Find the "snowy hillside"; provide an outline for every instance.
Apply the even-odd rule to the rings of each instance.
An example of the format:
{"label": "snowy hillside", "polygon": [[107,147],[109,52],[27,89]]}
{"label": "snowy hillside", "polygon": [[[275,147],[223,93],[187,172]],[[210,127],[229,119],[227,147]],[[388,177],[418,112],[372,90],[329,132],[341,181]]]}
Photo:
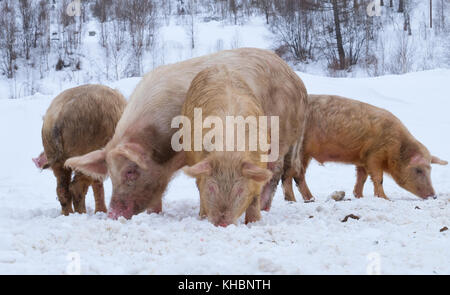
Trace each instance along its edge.
{"label": "snowy hillside", "polygon": [[[72,0],[49,1],[43,0],[2,0],[0,7],[0,99],[27,97],[36,93],[52,94],[72,86],[93,82],[105,84],[131,77],[138,77],[158,66],[222,50],[243,47],[255,47],[275,50],[294,68],[303,72],[336,77],[358,77],[379,76],[450,67],[450,24],[448,17],[450,10],[450,1],[433,1],[433,28],[429,27],[429,1],[418,0],[386,1],[378,16],[368,16],[366,4],[374,1],[336,1],[336,7],[329,1],[261,0],[82,0],[78,16],[68,15],[67,9]],[[341,67],[337,65],[337,40],[333,9],[341,20],[342,44],[345,64]]]}
{"label": "snowy hillside", "polygon": [[[30,160],[42,150],[40,134],[42,118],[52,99],[61,89],[48,90],[48,95],[38,94],[18,100],[0,100],[0,123],[2,166],[0,173],[0,274],[60,274],[77,272],[73,266],[79,257],[82,274],[363,274],[379,271],[383,274],[450,274],[450,231],[439,231],[445,227],[450,227],[450,168],[446,166],[433,166],[432,179],[438,196],[436,200],[421,200],[400,188],[388,177],[385,181],[385,190],[392,202],[374,198],[370,181],[366,185],[364,198],[356,201],[351,194],[355,180],[354,167],[327,163],[324,168],[313,162],[307,174],[308,183],[317,200],[315,203],[286,203],[278,188],[271,212],[262,212],[262,220],[247,226],[241,221],[226,228],[215,227],[207,221],[198,219],[199,203],[198,193],[193,180],[180,173],[171,183],[165,197],[161,214],[141,214],[129,220],[108,220],[104,214],[93,215],[94,202],[91,190],[87,197],[88,214],[65,217],[60,215],[60,205],[56,199],[55,180],[51,172],[39,172]],[[450,70],[440,69],[397,76],[356,79],[334,79],[298,73],[305,83],[309,93],[328,93],[342,95],[386,108],[399,117],[416,137],[426,145],[432,153],[446,160],[450,160],[449,117]],[[140,78],[131,78],[109,84],[129,96]],[[336,202],[327,198],[335,190],[344,190],[347,194],[345,201]],[[107,203],[112,192],[109,179],[106,183]],[[361,217],[341,222],[349,213]]]}

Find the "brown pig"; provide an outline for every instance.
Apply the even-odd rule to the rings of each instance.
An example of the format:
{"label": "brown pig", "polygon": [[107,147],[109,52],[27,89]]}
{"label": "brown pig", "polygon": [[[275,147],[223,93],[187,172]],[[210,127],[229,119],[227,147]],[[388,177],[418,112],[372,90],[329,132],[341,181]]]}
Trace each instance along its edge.
{"label": "brown pig", "polygon": [[385,110],[359,101],[331,95],[308,95],[309,108],[306,128],[301,150],[302,158],[302,165],[299,173],[295,172],[286,162],[282,179],[286,200],[296,201],[292,189],[292,178],[294,179],[305,201],[311,201],[313,197],[306,183],[305,176],[306,170],[311,159],[316,159],[319,163],[330,162],[338,162],[356,165],[357,181],[353,191],[356,198],[362,198],[364,184],[369,174],[374,184],[374,190],[375,196],[388,199],[383,189],[383,172],[389,173],[399,186],[424,199],[435,195],[430,176],[431,170],[430,164],[446,165],[447,162],[431,155],[425,146],[415,139],[397,117]]}
{"label": "brown pig", "polygon": [[95,200],[95,212],[106,212],[106,207],[104,199],[104,191],[102,182],[80,172],[76,172],[72,180],[72,170],[64,167],[65,161],[71,157],[84,154],[103,147],[110,140],[114,133],[115,127],[126,105],[126,101],[120,93],[108,87],[99,85],[85,85],[64,91],[53,100],[44,117],[42,132],[44,151],[39,157],[33,160],[39,169],[51,168],[57,180],[57,193],[64,215],[75,212],[80,213],[86,213],[85,196],[90,185],[93,189]]}
{"label": "brown pig", "polygon": [[[253,48],[241,48],[233,50],[227,50],[169,65],[159,67],[146,75],[137,86],[132,95],[112,139],[104,148],[80,157],[74,157],[65,162],[67,166],[100,179],[110,175],[113,186],[113,191],[109,212],[111,218],[122,216],[128,218],[143,211],[158,212],[162,210],[162,196],[171,178],[175,172],[185,165],[185,156],[183,152],[173,150],[171,140],[177,129],[171,128],[172,119],[179,116],[189,87],[194,77],[201,71],[211,66],[226,64],[230,71],[238,71],[246,78],[246,82],[256,96],[264,99],[264,110],[269,106],[275,106],[274,100],[279,100],[276,105],[278,107],[283,103],[291,106],[289,112],[297,115],[292,121],[284,120],[280,129],[290,131],[280,144],[278,162],[287,151],[289,145],[297,140],[301,135],[305,118],[304,113],[307,97],[306,90],[301,80],[284,61],[272,52]],[[280,110],[274,107],[273,112],[280,115]]]}

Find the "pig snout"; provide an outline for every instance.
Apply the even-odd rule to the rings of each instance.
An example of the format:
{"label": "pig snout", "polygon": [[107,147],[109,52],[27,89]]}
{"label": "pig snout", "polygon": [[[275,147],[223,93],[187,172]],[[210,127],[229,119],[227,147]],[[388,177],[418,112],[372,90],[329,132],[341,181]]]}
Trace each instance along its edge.
{"label": "pig snout", "polygon": [[420,196],[424,199],[437,199],[437,197],[435,193],[433,191],[432,193],[426,194],[425,194],[422,196]]}
{"label": "pig snout", "polygon": [[209,221],[215,225],[215,226],[220,227],[226,227],[234,223],[232,219],[229,215],[229,214],[224,213],[220,213],[216,215],[216,218],[209,219],[211,220]]}
{"label": "pig snout", "polygon": [[132,202],[117,201],[115,202],[111,202],[110,207],[108,211],[108,218],[116,220],[120,217],[123,217],[130,220],[134,213],[133,206]]}
{"label": "pig snout", "polygon": [[423,199],[436,199],[437,197],[433,188],[423,188],[419,190],[419,194],[417,195]]}

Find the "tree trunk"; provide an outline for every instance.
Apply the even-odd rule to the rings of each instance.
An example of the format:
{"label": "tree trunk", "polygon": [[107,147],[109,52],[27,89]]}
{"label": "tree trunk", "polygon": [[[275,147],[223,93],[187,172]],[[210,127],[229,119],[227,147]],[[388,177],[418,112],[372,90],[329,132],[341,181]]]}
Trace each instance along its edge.
{"label": "tree trunk", "polygon": [[337,47],[339,58],[339,65],[341,70],[345,69],[345,52],[343,47],[343,43],[340,25],[339,10],[337,0],[332,0],[332,4],[334,17],[335,29],[336,37]]}
{"label": "tree trunk", "polygon": [[430,0],[430,28],[432,28],[432,0]]}
{"label": "tree trunk", "polygon": [[399,4],[398,11],[399,13],[403,13],[404,11],[404,0],[399,0]]}

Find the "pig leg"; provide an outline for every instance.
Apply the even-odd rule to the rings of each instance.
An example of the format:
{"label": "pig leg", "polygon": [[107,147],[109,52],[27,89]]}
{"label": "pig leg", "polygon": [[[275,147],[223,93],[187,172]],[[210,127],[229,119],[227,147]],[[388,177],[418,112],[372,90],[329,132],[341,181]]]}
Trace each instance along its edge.
{"label": "pig leg", "polygon": [[261,211],[260,204],[260,198],[259,196],[255,196],[253,199],[252,203],[249,206],[246,211],[245,220],[245,224],[247,224],[253,222],[259,221],[261,218],[260,209]]}
{"label": "pig leg", "polygon": [[[207,217],[206,208],[203,200],[200,196],[200,210],[199,215],[201,219],[203,219]],[[199,186],[199,181],[200,180],[196,179],[196,185],[199,191],[200,191]]]}
{"label": "pig leg", "polygon": [[284,161],[283,172],[282,176],[281,177],[283,193],[284,193],[285,200],[288,201],[296,202],[295,196],[292,187],[292,179],[295,173],[295,169],[292,169],[291,164],[291,150],[285,157]]}
{"label": "pig leg", "polygon": [[304,200],[304,202],[313,202],[314,198],[309,189],[306,182],[305,176],[307,168],[312,158],[304,156],[302,160],[302,166],[300,171],[298,175],[294,177],[294,181],[296,182],[298,189],[300,192]]}
{"label": "pig leg", "polygon": [[365,168],[360,166],[358,166],[356,167],[357,173],[357,181],[355,185],[353,193],[356,198],[362,198],[363,196],[363,191],[364,185],[366,181],[368,176],[367,172]]}
{"label": "pig leg", "polygon": [[292,180],[293,180],[292,176],[287,176],[283,175],[282,178],[282,185],[283,191],[285,198],[286,201],[296,202],[296,200],[292,187]]}
{"label": "pig leg", "polygon": [[272,171],[273,175],[271,179],[268,183],[265,184],[261,193],[260,204],[261,211],[262,210],[269,211],[271,206],[272,201],[282,174],[283,172],[283,159],[281,159],[281,161],[276,162],[270,170]]}
{"label": "pig leg", "polygon": [[69,185],[70,185],[72,170],[66,169],[58,165],[52,166],[52,170],[57,180],[57,192],[58,198],[62,208],[62,214],[66,216],[73,212],[72,203],[72,199],[71,194],[69,190]]}
{"label": "pig leg", "polygon": [[106,203],[105,205],[104,191],[103,182],[99,181],[93,181],[92,186],[95,202],[95,213],[100,212],[107,212]]}
{"label": "pig leg", "polygon": [[204,203],[202,200],[202,198],[200,198],[200,210],[199,215],[201,219],[203,219],[207,217],[207,215]]}
{"label": "pig leg", "polygon": [[368,169],[368,171],[372,181],[374,185],[374,192],[375,196],[388,200],[387,196],[385,195],[383,187],[383,170],[382,170],[380,165],[374,165],[370,166],[369,164]]}
{"label": "pig leg", "polygon": [[82,213],[86,213],[85,199],[88,189],[92,182],[91,178],[80,173],[76,173],[74,177],[72,182],[70,183],[69,190],[72,196],[73,204],[75,212],[82,214]]}
{"label": "pig leg", "polygon": [[151,214],[154,213],[158,214],[158,213],[162,212],[162,199],[157,200],[153,201],[147,209],[147,214]]}

